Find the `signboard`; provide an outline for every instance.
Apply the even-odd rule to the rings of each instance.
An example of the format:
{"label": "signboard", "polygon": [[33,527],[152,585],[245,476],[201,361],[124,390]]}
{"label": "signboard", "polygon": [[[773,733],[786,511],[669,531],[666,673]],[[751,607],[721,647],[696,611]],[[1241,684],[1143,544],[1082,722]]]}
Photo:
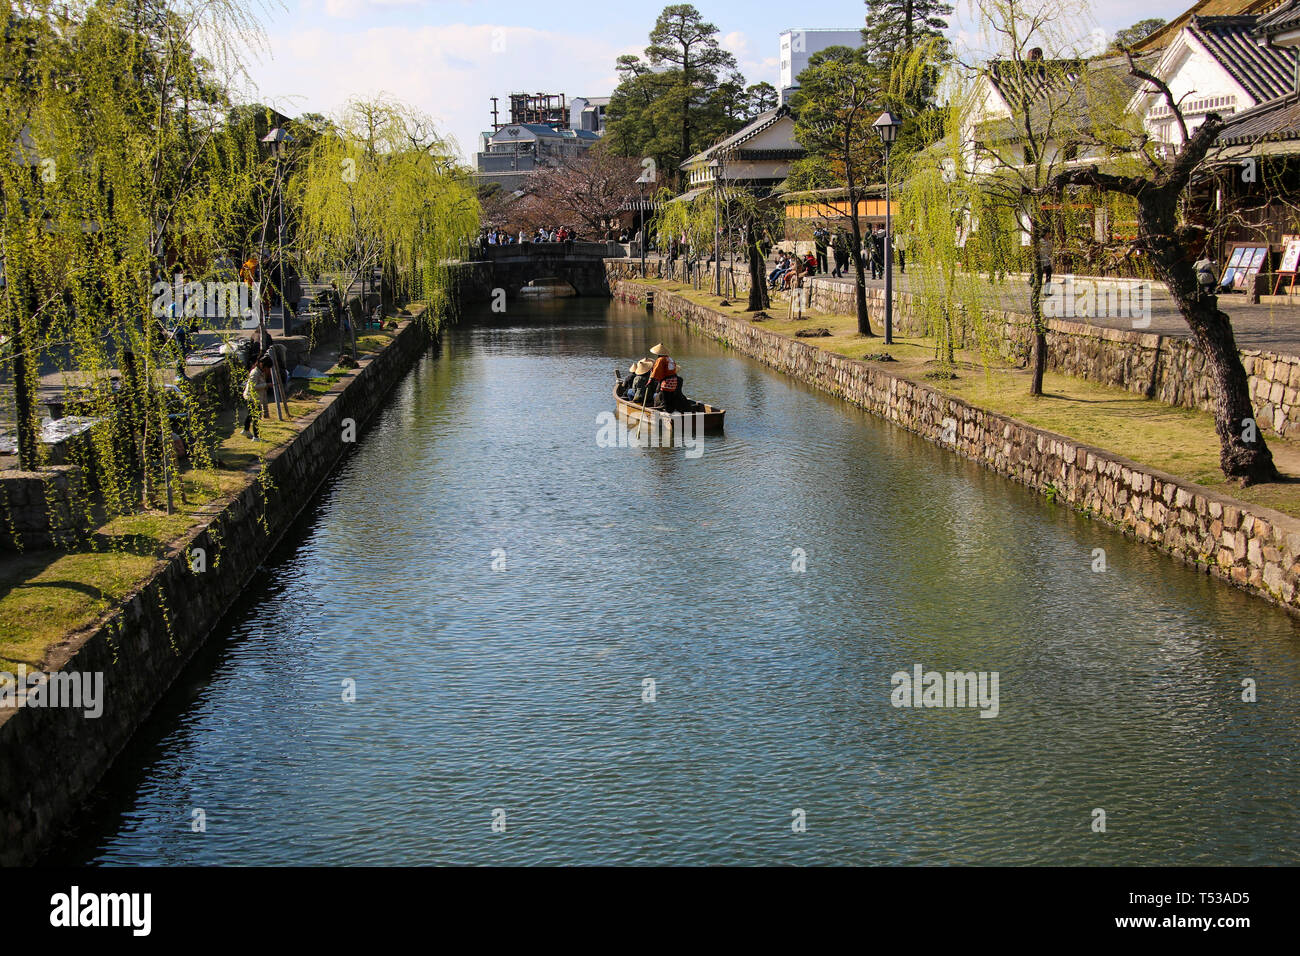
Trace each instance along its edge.
{"label": "signboard", "polygon": [[1280,266],[1278,271],[1295,274],[1300,263],[1300,239],[1291,239],[1285,243]]}
{"label": "signboard", "polygon": [[1224,272],[1220,287],[1234,291],[1250,292],[1254,278],[1260,271],[1267,260],[1268,250],[1267,245],[1239,245],[1233,249],[1227,267]]}
{"label": "signboard", "polygon": [[1221,289],[1232,288],[1234,276],[1241,264],[1241,261],[1244,254],[1244,247],[1238,246],[1231,252],[1227,267],[1225,269],[1219,285]]}
{"label": "signboard", "polygon": [[1288,290],[1296,284],[1297,273],[1300,269],[1300,236],[1284,235],[1282,239],[1283,251],[1272,293],[1277,295],[1284,277],[1289,277]]}

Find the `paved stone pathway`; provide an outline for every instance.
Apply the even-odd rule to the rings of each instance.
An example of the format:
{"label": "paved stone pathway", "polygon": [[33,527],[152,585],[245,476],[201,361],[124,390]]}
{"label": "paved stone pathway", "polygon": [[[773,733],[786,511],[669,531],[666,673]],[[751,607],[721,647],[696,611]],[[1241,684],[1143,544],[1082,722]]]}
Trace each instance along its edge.
{"label": "paved stone pathway", "polygon": [[[1300,356],[1300,304],[1250,304],[1244,294],[1228,294],[1220,297],[1220,305],[1231,317],[1238,347]],[[1150,324],[1136,329],[1130,317],[1062,317],[1074,321],[1085,322],[1093,325],[1190,339],[1190,330],[1162,285],[1157,283],[1152,291]],[[1028,312],[1028,290],[1024,280],[1009,278],[1000,295],[990,286],[990,298],[997,296],[999,307],[1010,312]],[[911,291],[911,277],[895,272],[895,287],[902,291]],[[816,276],[817,281],[852,285],[852,277],[837,278],[827,275]],[[884,289],[884,279],[867,279],[868,287]],[[772,267],[770,260],[765,268],[769,271]],[[647,261],[657,257],[648,256]]]}

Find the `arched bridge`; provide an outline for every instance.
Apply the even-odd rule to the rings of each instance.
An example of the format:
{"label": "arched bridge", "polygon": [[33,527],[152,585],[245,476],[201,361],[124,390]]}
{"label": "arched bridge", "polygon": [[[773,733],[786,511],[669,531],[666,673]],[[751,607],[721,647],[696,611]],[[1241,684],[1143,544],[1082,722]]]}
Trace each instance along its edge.
{"label": "arched bridge", "polygon": [[489,268],[491,286],[505,289],[508,297],[514,298],[521,288],[534,279],[557,277],[572,284],[580,295],[607,296],[609,291],[604,264],[604,259],[626,256],[628,247],[615,242],[578,242],[528,242],[505,245],[489,245],[484,249],[475,249],[475,258]]}

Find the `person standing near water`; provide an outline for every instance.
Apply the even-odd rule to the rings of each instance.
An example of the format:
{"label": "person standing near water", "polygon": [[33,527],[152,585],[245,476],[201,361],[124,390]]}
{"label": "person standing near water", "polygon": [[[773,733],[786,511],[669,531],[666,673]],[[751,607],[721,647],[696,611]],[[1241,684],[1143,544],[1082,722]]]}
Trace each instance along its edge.
{"label": "person standing near water", "polygon": [[[243,395],[247,410],[243,423],[243,436],[257,442],[261,440],[258,434],[258,420],[267,416],[269,410],[267,393],[270,386],[270,378],[272,374],[269,360],[261,359],[251,368],[244,388]],[[254,402],[260,404],[261,410],[260,415],[254,415]]]}

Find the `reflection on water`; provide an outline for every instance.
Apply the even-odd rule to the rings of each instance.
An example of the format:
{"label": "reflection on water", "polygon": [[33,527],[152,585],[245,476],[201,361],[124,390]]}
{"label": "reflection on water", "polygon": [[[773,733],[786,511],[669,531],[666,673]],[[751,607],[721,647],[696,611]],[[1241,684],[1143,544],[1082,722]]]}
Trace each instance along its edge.
{"label": "reflection on water", "polygon": [[[128,863],[1296,863],[1300,649],[1291,619],[904,433],[635,309],[571,299],[542,322],[458,329],[404,380],[309,516],[267,563],[264,574],[105,782],[94,808],[52,859]],[[679,450],[598,447],[598,416],[610,408],[611,375],[660,340],[682,361],[687,395],[728,408],[727,427],[692,461]],[[892,673],[923,669],[999,672],[999,716],[985,720],[976,709],[899,709],[890,705]],[[1239,700],[1244,678],[1259,681],[1258,703]],[[1105,548],[1109,570],[1092,573],[1092,548]],[[206,811],[207,833],[190,832],[193,809]],[[1107,833],[1091,832],[1094,808],[1107,811]],[[807,832],[792,832],[793,811],[805,811]],[[344,682],[355,681],[357,701],[343,703]]]}

